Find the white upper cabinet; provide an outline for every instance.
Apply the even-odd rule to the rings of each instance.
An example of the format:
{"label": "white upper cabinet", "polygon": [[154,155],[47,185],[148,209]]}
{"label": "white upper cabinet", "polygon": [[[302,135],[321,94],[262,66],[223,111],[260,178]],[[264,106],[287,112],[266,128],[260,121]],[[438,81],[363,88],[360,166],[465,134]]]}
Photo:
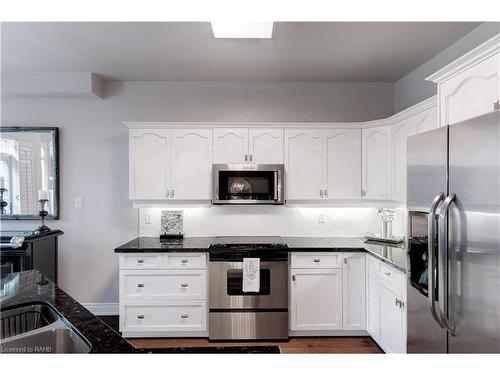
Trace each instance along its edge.
{"label": "white upper cabinet", "polygon": [[404,119],[398,122],[392,126],[392,200],[403,202],[406,200],[407,156],[407,141],[408,137],[430,130],[434,129],[438,127],[437,114],[437,108],[434,106]]}
{"label": "white upper cabinet", "polygon": [[493,111],[495,102],[500,99],[500,33],[492,38],[427,78],[438,84],[438,95],[439,117],[440,126],[450,125],[459,122]]}
{"label": "white upper cabinet", "polygon": [[337,130],[323,130],[324,169],[323,173],[324,179],[324,197],[331,199],[359,199],[361,196],[361,129],[341,129]]}
{"label": "white upper cabinet", "polygon": [[283,164],[283,149],[284,145],[283,140],[283,129],[250,128],[248,137],[249,141],[248,153],[249,153],[248,159],[250,162],[262,164]]}
{"label": "white upper cabinet", "polygon": [[362,130],[362,180],[363,198],[378,200],[376,199],[386,200],[391,198],[391,126],[381,126]]}
{"label": "white upper cabinet", "polygon": [[215,128],[213,131],[213,141],[214,153],[213,157],[214,163],[221,164],[240,163],[244,163],[248,161],[248,128]]}
{"label": "white upper cabinet", "polygon": [[291,294],[291,329],[299,331],[302,330],[342,330],[342,269],[292,269]]}
{"label": "white upper cabinet", "polygon": [[129,195],[130,199],[164,199],[167,197],[170,181],[170,172],[169,168],[170,158],[170,130],[166,129],[131,129],[129,133]]}
{"label": "white upper cabinet", "polygon": [[343,271],[343,330],[365,330],[366,324],[366,312],[365,271],[365,253],[343,253],[344,262]]}
{"label": "white upper cabinet", "polygon": [[285,190],[287,199],[318,199],[322,197],[322,177],[323,165],[322,142],[322,130],[285,130],[285,169],[286,167]]}
{"label": "white upper cabinet", "polygon": [[211,199],[211,178],[212,156],[212,129],[172,129],[172,162],[171,169],[172,173],[171,198],[182,200]]}

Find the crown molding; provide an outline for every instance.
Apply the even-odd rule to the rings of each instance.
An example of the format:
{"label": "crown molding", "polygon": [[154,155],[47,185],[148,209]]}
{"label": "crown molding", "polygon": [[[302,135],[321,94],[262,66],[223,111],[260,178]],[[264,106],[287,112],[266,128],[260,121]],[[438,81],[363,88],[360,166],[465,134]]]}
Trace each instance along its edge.
{"label": "crown molding", "polygon": [[445,81],[458,74],[470,67],[496,54],[500,53],[500,32],[487,41],[465,54],[431,75],[426,78],[426,80],[438,83]]}
{"label": "crown molding", "polygon": [[433,96],[413,106],[386,118],[362,122],[124,122],[122,123],[130,129],[150,129],[173,128],[220,128],[241,127],[264,128],[305,129],[343,129],[347,128],[352,129],[362,129],[390,125],[394,124],[406,118],[410,117],[437,105],[437,97]]}

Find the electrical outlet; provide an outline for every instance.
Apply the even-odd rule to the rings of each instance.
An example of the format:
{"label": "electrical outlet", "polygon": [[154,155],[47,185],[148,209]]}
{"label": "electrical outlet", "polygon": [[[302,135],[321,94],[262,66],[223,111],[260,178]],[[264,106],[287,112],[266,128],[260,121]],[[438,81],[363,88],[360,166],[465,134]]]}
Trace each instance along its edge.
{"label": "electrical outlet", "polygon": [[83,201],[82,197],[75,197],[74,200],[74,208],[78,209],[82,209],[83,207]]}
{"label": "electrical outlet", "polygon": [[326,223],[326,218],[324,213],[322,213],[324,212],[320,213],[318,220],[319,225],[320,224],[322,224]]}
{"label": "electrical outlet", "polygon": [[149,209],[145,209],[144,216],[144,220],[145,224],[152,224],[151,215]]}

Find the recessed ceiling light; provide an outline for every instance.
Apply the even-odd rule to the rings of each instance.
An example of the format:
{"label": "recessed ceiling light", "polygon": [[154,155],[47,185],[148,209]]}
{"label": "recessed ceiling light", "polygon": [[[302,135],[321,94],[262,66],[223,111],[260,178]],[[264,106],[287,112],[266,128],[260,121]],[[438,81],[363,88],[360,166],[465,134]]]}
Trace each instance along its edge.
{"label": "recessed ceiling light", "polygon": [[218,22],[211,22],[214,38],[237,38],[260,39],[271,39],[273,32],[273,22]]}

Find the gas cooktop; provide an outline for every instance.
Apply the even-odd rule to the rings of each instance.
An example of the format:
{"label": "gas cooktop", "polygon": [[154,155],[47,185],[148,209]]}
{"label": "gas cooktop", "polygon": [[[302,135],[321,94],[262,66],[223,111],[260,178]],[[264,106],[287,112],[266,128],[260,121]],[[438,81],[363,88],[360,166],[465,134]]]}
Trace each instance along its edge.
{"label": "gas cooktop", "polygon": [[271,249],[275,249],[286,248],[288,247],[281,237],[277,236],[222,236],[218,237],[215,237],[210,247],[212,249],[241,249],[248,250]]}

